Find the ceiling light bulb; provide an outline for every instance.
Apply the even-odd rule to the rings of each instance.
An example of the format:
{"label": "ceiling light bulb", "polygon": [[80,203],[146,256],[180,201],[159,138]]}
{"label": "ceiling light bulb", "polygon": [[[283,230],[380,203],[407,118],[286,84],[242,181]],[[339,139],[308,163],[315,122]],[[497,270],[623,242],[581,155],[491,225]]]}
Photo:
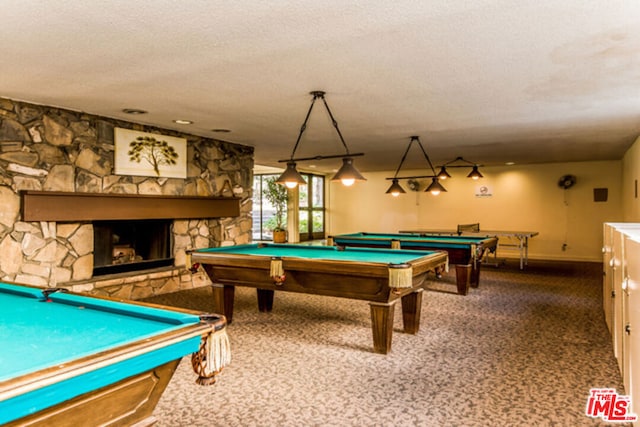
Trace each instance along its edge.
{"label": "ceiling light bulb", "polygon": [[355,182],[355,178],[343,178],[345,179],[341,179],[341,181],[343,185],[348,187],[353,185]]}
{"label": "ceiling light bulb", "polygon": [[432,195],[436,196],[440,194],[441,191],[438,189],[434,189],[430,191]]}
{"label": "ceiling light bulb", "polygon": [[295,181],[285,181],[285,186],[290,189],[293,189],[297,187],[298,183]]}

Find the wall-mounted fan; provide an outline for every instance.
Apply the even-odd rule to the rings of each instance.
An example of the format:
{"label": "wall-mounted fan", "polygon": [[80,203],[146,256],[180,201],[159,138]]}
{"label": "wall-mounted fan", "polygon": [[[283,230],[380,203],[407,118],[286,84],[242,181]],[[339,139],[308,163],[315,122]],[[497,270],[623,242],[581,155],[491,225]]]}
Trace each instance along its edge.
{"label": "wall-mounted fan", "polygon": [[410,190],[415,192],[419,191],[419,188],[420,186],[418,181],[414,179],[409,179],[407,182],[408,186],[410,189]]}
{"label": "wall-mounted fan", "polygon": [[566,190],[567,189],[571,188],[576,182],[576,176],[572,175],[564,175],[559,179],[558,184],[559,187]]}

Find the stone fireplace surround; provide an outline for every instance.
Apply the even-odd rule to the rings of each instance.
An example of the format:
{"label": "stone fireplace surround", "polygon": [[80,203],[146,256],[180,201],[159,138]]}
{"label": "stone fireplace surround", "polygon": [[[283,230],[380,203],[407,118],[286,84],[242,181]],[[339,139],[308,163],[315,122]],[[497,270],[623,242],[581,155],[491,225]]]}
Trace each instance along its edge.
{"label": "stone fireplace surround", "polygon": [[[230,197],[163,196],[122,194],[76,193],[33,191],[21,191],[21,218],[27,222],[90,222],[92,229],[98,221],[166,220],[171,222],[171,229],[175,230],[173,221],[181,219],[216,218],[223,217],[237,217],[240,212],[238,198]],[[183,247],[184,239],[178,239],[170,251],[170,257],[179,256],[182,260],[189,247]],[[95,261],[95,228],[93,238],[93,267],[97,265]],[[92,274],[96,277],[94,268]]]}
{"label": "stone fireplace surround", "polygon": [[[186,265],[186,251],[199,248],[246,243],[251,240],[251,189],[253,162],[253,148],[83,113],[0,98],[0,280],[43,287],[60,286],[76,291],[128,299],[137,299],[168,292],[208,285],[209,281],[203,273],[190,274]],[[117,195],[139,200],[147,197],[168,198],[235,199],[238,206],[237,214],[190,216],[186,218],[173,217],[172,231],[174,266],[93,278],[93,228],[90,219],[64,219],[25,216],[24,194],[51,193],[113,197]],[[113,132],[115,127],[188,138],[187,179],[113,175]],[[62,212],[79,212],[79,204],[65,203]],[[225,194],[223,188],[233,187],[237,194]]]}

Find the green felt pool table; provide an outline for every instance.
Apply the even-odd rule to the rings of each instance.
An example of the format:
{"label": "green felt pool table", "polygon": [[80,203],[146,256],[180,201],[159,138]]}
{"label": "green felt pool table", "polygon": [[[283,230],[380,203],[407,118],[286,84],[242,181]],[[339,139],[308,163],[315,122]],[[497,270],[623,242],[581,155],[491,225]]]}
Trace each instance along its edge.
{"label": "green felt pool table", "polygon": [[450,263],[456,265],[456,282],[458,295],[467,295],[470,286],[475,287],[479,286],[481,261],[486,252],[495,252],[499,240],[495,237],[451,236],[416,234],[396,234],[359,232],[359,233],[344,234],[328,237],[329,244],[334,244],[340,246],[386,248],[399,248],[409,250],[421,250],[444,251],[448,253]]}
{"label": "green felt pool table", "polygon": [[435,272],[446,268],[447,256],[445,252],[423,251],[413,251],[355,248],[340,249],[335,247],[288,244],[269,244],[263,243],[197,250],[191,254],[192,262],[201,264],[213,283],[215,310],[225,315],[229,323],[233,317],[233,303],[235,286],[257,287],[258,305],[260,311],[272,311],[274,291],[286,291],[349,298],[369,301],[372,325],[374,352],[385,354],[390,351],[393,328],[394,306],[400,300],[402,304],[404,332],[415,333],[419,330],[422,286],[429,272]]}
{"label": "green felt pool table", "polygon": [[70,293],[60,289],[44,289],[0,282],[0,424],[10,426],[27,425],[31,426],[150,425],[156,421],[152,413],[182,357],[191,353],[200,354],[202,339],[226,328],[224,316],[202,316],[198,313]]}

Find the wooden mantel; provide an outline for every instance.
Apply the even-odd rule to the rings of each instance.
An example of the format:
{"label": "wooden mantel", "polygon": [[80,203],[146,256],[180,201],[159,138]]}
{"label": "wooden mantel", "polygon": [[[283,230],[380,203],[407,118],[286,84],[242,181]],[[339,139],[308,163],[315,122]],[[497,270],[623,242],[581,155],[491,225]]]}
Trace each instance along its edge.
{"label": "wooden mantel", "polygon": [[26,222],[38,221],[71,222],[106,220],[169,219],[191,219],[240,216],[240,199],[233,197],[209,197],[119,194],[28,191],[24,191],[20,193],[22,198],[21,207],[22,220]]}

